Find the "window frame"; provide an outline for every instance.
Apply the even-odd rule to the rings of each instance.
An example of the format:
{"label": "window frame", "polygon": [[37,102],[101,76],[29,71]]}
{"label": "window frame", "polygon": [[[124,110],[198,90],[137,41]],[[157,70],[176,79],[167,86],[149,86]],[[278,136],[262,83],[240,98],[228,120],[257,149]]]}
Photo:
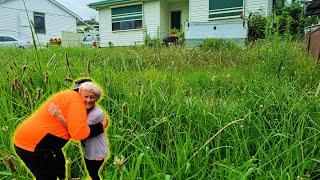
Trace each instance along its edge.
{"label": "window frame", "polygon": [[[46,34],[46,28],[45,17],[45,13],[39,12],[34,12],[33,15],[34,29],[35,33],[42,34]],[[36,23],[36,17],[38,18],[42,18],[43,20],[43,27],[41,26],[40,28]]]}
{"label": "window frame", "polygon": [[[210,20],[215,20],[228,19],[241,18],[241,14],[244,14],[244,0],[240,0],[242,1],[242,6],[237,6],[222,8],[216,9],[212,9],[210,8],[214,5],[210,5],[213,3],[217,0],[209,0],[209,14],[208,18],[210,22]],[[214,17],[210,17],[216,14],[217,15],[222,15],[222,16]],[[231,14],[229,15],[225,15],[223,16],[223,14]],[[226,1],[224,0],[219,0],[217,1]]]}
{"label": "window frame", "polygon": [[[121,6],[111,7],[111,31],[113,32],[126,31],[130,31],[139,30],[143,29],[143,4],[141,3],[137,4],[132,4],[124,6]],[[130,11],[129,7],[134,9],[135,6],[136,7],[141,11],[136,11],[127,13],[119,13],[119,11],[121,12],[122,9],[124,12],[127,7]],[[116,23],[120,23],[117,25],[120,27],[116,28],[114,27]],[[133,26],[135,27],[130,27]]]}

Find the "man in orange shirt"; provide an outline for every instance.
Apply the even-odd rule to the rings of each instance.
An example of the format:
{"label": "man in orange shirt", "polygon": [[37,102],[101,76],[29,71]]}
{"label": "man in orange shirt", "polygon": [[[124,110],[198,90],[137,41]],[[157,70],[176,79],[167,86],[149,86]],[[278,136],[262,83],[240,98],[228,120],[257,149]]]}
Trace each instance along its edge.
{"label": "man in orange shirt", "polygon": [[[81,85],[84,81],[79,81],[75,90],[71,90],[60,92],[54,95],[41,105],[37,111],[36,111],[23,122],[19,126],[16,130],[13,138],[15,150],[17,154],[37,179],[55,180],[58,176],[60,180],[65,178],[65,159],[61,149],[70,139],[81,140],[92,137],[104,132],[104,127],[106,123],[106,120],[95,125],[87,125],[86,119],[87,117],[87,111],[94,106],[96,99],[92,91],[88,90],[89,89],[82,90]],[[49,113],[49,105],[53,103],[60,107],[61,113],[65,118],[66,123],[63,123],[54,117]]]}

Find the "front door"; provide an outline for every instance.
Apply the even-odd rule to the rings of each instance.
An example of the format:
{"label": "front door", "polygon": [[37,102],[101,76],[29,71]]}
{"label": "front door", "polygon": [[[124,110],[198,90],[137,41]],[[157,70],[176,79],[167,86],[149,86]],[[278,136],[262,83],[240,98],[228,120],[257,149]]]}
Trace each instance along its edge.
{"label": "front door", "polygon": [[171,14],[171,29],[176,28],[174,29],[180,30],[181,26],[181,11],[172,11]]}

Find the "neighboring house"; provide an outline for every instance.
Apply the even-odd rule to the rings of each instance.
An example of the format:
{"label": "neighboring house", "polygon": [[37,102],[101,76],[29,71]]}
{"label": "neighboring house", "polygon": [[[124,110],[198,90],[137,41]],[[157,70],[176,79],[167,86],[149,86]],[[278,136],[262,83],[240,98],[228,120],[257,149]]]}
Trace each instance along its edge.
{"label": "neighboring house", "polygon": [[91,32],[99,32],[99,23],[93,19],[94,20],[87,20],[81,21],[77,21],[77,31],[78,33]]}
{"label": "neighboring house", "polygon": [[32,37],[30,25],[30,20],[34,27],[34,31],[36,34],[36,41],[42,44],[46,44],[52,38],[61,38],[61,32],[63,31],[76,32],[76,21],[81,19],[80,17],[56,1],[54,0],[0,0],[0,34],[14,36],[20,39],[28,40],[28,41],[32,42]]}
{"label": "neighboring house", "polygon": [[145,34],[149,34],[152,37],[157,37],[163,39],[169,36],[170,29],[174,28],[184,30],[187,46],[194,46],[200,43],[206,38],[214,38],[233,39],[243,41],[247,36],[247,19],[251,13],[259,13],[267,16],[272,9],[274,0],[142,0],[106,0],[98,2],[89,4],[88,6],[99,11],[101,46],[107,46],[111,43],[117,46],[124,46],[144,43],[143,42]]}

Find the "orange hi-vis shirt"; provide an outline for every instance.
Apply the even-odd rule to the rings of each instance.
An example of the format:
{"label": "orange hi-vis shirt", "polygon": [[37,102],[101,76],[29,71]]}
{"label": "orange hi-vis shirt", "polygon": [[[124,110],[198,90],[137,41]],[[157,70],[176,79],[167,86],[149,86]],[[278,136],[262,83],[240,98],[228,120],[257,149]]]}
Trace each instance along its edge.
{"label": "orange hi-vis shirt", "polygon": [[[83,100],[81,96],[78,92],[69,90],[57,93],[41,105],[37,111],[36,111],[19,125],[15,132],[13,139],[15,145],[25,150],[29,151],[34,152],[38,144],[42,142],[45,137],[49,135],[55,137],[59,140],[66,141],[70,139],[81,140],[87,138],[90,133],[90,129],[86,122],[87,114],[85,106]],[[66,121],[66,126],[60,121],[52,116],[49,112],[48,107],[52,103],[56,104],[59,108]],[[52,147],[56,146],[53,142]],[[47,142],[51,146],[51,142]]]}

